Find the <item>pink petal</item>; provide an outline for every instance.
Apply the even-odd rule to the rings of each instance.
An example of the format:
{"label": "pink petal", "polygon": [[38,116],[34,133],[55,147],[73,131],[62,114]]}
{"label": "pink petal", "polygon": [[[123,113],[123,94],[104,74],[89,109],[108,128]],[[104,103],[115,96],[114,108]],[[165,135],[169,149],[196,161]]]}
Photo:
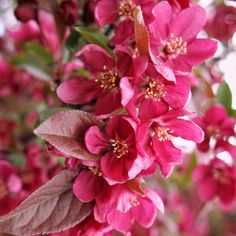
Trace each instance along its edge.
{"label": "pink petal", "polygon": [[109,149],[110,144],[108,139],[103,132],[101,132],[99,127],[97,126],[93,126],[89,128],[85,135],[85,143],[87,148],[91,153],[95,154],[99,154],[103,153]]}
{"label": "pink petal", "polygon": [[158,73],[159,72],[166,80],[171,81],[175,83],[176,83],[176,80],[174,72],[168,67],[162,64],[157,64],[159,65],[155,65],[155,67]]}
{"label": "pink petal", "polygon": [[119,182],[123,182],[129,179],[128,172],[131,167],[133,163],[133,160],[128,159],[127,160],[128,156],[124,156],[120,158],[118,158],[112,153],[107,153],[106,155],[101,158],[101,164],[102,170],[105,176],[110,179]]}
{"label": "pink petal", "polygon": [[110,56],[104,49],[97,45],[93,44],[89,44],[85,46],[80,50],[80,51],[75,54],[76,57],[81,59],[83,61],[86,68],[88,70],[93,73],[98,72],[103,72],[105,67],[108,69],[114,68],[115,64],[113,60]]}
{"label": "pink petal", "polygon": [[114,229],[115,229],[127,235],[132,227],[132,222],[131,224],[132,216],[130,212],[128,212],[124,213],[114,209],[107,215],[107,220],[108,224],[114,227]]}
{"label": "pink petal", "polygon": [[204,121],[209,124],[216,125],[221,125],[221,124],[227,117],[227,113],[224,107],[220,105],[215,105],[213,106],[209,109],[207,111],[204,116]]}
{"label": "pink petal", "polygon": [[131,76],[133,71],[133,61],[132,57],[127,50],[119,48],[115,50],[115,54],[116,54],[118,59],[117,62],[117,67],[119,72],[121,76]]}
{"label": "pink petal", "polygon": [[211,173],[211,167],[204,165],[199,165],[193,170],[192,175],[192,177],[193,181],[198,182],[204,181],[204,179],[206,179]]}
{"label": "pink petal", "polygon": [[79,79],[74,79],[68,80],[62,83],[57,89],[57,94],[58,96],[63,102],[71,104],[83,104],[89,102],[96,97],[100,89],[94,81],[88,79],[78,78]]}
{"label": "pink petal", "polygon": [[105,93],[101,93],[97,100],[95,107],[95,114],[98,115],[107,115],[113,112],[119,108],[121,107],[121,96],[120,92],[115,89],[112,90],[112,91]]}
{"label": "pink petal", "polygon": [[187,46],[187,54],[183,55],[181,55],[176,59],[176,63],[179,61],[183,60],[185,61],[192,66],[194,66],[202,63],[206,60],[213,56],[216,51],[217,47],[217,42],[210,39],[195,39],[192,43]]}
{"label": "pink petal", "polygon": [[121,103],[125,108],[129,102],[130,102],[134,95],[134,90],[133,90],[129,81],[132,78],[127,77],[123,77],[125,78],[122,78],[120,82],[121,94],[122,100],[121,98]]}
{"label": "pink petal", "polygon": [[157,117],[162,114],[167,112],[169,108],[167,104],[161,100],[162,101],[154,101],[153,99],[145,98],[141,101],[141,102],[139,110],[140,110],[139,118],[143,121],[145,120],[149,120],[153,118]]}
{"label": "pink petal", "polygon": [[82,170],[78,176],[77,177],[73,185],[73,191],[75,195],[79,198],[81,202],[90,202],[102,191],[103,187],[102,181],[103,179],[97,175],[94,175],[91,171],[87,170]]}
{"label": "pink petal", "polygon": [[154,204],[157,209],[162,213],[164,213],[164,204],[162,200],[156,191],[153,190],[149,188],[145,188],[144,191],[146,195]]}
{"label": "pink petal", "polygon": [[142,226],[146,228],[147,228],[151,227],[155,220],[156,216],[156,210],[153,204],[147,199],[143,198],[139,198],[139,205],[137,206],[133,206],[131,212],[132,210],[133,215],[138,223]]}
{"label": "pink petal", "polygon": [[230,183],[220,185],[218,190],[218,194],[220,198],[220,199],[223,203],[228,204],[233,201],[234,201],[235,197],[235,192],[236,194],[235,187],[235,183],[233,180],[229,182]]}
{"label": "pink petal", "polygon": [[115,28],[115,35],[111,38],[110,43],[112,45],[116,45],[123,44],[133,38],[134,38],[134,29],[133,22],[128,19],[123,21]]}
{"label": "pink petal", "polygon": [[199,197],[200,197],[202,201],[207,202],[205,201],[209,201],[213,199],[217,192],[217,184],[213,178],[211,177],[209,177],[203,181],[199,184],[198,191]]}
{"label": "pink petal", "polygon": [[165,86],[165,91],[166,89],[167,93],[163,98],[163,100],[167,102],[171,108],[175,109],[179,109],[184,107],[187,101],[189,95],[190,89],[190,88],[186,83],[182,81],[178,81],[176,85],[169,85]]}
{"label": "pink petal", "polygon": [[150,29],[150,31],[153,35],[155,39],[156,40],[161,41],[162,39],[166,39],[168,36],[168,25],[172,17],[172,10],[168,2],[167,1],[163,1],[155,6],[152,11],[156,19],[149,25]]}
{"label": "pink petal", "polygon": [[204,134],[201,128],[197,125],[191,121],[187,120],[179,119],[172,119],[172,120],[165,124],[171,130],[173,130],[173,134],[174,136],[183,138],[198,143],[202,142],[204,137]]}
{"label": "pink petal", "polygon": [[177,148],[169,141],[159,141],[155,136],[153,139],[152,137],[153,144],[153,148],[156,154],[156,158],[158,161],[162,166],[169,165],[178,164],[182,162],[182,159],[181,150]]}
{"label": "pink petal", "polygon": [[95,17],[97,22],[100,27],[105,26],[103,25],[114,23],[118,18],[119,17],[118,12],[118,6],[117,1],[113,0],[102,0],[98,2],[95,9]]}
{"label": "pink petal", "polygon": [[143,74],[147,68],[148,64],[148,60],[150,59],[146,56],[139,56],[141,57],[137,57],[133,59],[134,61],[134,70],[133,77],[137,77]]}
{"label": "pink petal", "polygon": [[173,18],[171,23],[170,24],[170,33],[172,33],[177,37],[182,37],[183,40],[188,42],[194,39],[203,27],[205,25],[206,19],[206,14],[204,9],[199,6],[196,6],[196,5],[189,8],[182,10],[177,16]]}

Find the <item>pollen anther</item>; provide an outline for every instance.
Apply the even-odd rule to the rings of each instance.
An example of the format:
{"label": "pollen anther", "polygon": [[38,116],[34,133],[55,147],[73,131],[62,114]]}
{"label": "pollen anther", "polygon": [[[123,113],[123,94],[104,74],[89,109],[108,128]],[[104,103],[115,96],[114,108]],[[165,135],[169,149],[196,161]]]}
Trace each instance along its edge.
{"label": "pollen anther", "polygon": [[162,97],[164,97],[165,96],[167,92],[164,88],[164,84],[162,84],[156,81],[152,80],[148,83],[148,85],[146,89],[146,93],[145,98],[151,98],[157,101],[160,101]]}
{"label": "pollen anther", "polygon": [[166,141],[171,140],[172,136],[171,134],[173,133],[173,130],[171,130],[168,128],[163,127],[159,126],[158,126],[155,131],[156,134],[160,142],[161,141]]}
{"label": "pollen anther", "polygon": [[171,41],[167,42],[164,48],[165,53],[168,55],[173,55],[186,54],[187,52],[187,42],[183,41],[184,40],[180,37],[178,37],[174,38],[173,35],[171,35],[170,40]]}
{"label": "pollen anther", "polygon": [[103,174],[101,170],[98,166],[90,166],[89,169],[94,175],[102,176]]}
{"label": "pollen anther", "polygon": [[124,0],[120,2],[119,6],[119,10],[118,14],[121,16],[127,16],[129,19],[134,20],[134,12],[136,8],[136,6],[132,0]]}
{"label": "pollen anther", "polygon": [[116,154],[117,158],[120,158],[127,154],[128,154],[128,146],[126,142],[125,141],[115,140],[117,141],[113,141],[111,142],[112,150],[113,153]]}

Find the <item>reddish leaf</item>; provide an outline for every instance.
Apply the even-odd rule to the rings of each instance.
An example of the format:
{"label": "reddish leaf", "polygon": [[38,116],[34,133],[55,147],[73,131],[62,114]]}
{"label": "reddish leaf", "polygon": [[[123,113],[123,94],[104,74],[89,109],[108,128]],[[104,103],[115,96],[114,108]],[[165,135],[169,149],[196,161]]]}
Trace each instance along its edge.
{"label": "reddish leaf", "polygon": [[94,116],[86,112],[75,110],[67,110],[57,113],[50,117],[42,123],[39,127],[34,130],[35,134],[48,142],[57,149],[68,156],[72,156],[79,159],[84,160],[94,160],[98,158],[98,156],[90,153],[86,150],[84,143],[84,137],[85,133],[89,127],[94,125],[101,126],[103,123]]}
{"label": "reddish leaf", "polygon": [[135,11],[135,15],[134,26],[135,35],[136,45],[141,56],[142,55],[149,55],[149,34],[147,29],[145,25],[141,9],[140,7],[137,7]]}
{"label": "reddish leaf", "polygon": [[132,180],[127,182],[127,186],[132,190],[137,193],[141,196],[145,196],[145,193],[140,183],[136,180]]}
{"label": "reddish leaf", "polygon": [[85,204],[81,203],[72,191],[72,185],[71,181],[78,175],[77,171],[64,170],[47,183],[41,187],[32,194],[15,209],[6,215],[0,218],[0,232],[3,232],[11,234],[24,236],[38,234],[44,234],[48,233],[59,232],[74,226],[84,220],[92,211],[93,207],[91,203]]}

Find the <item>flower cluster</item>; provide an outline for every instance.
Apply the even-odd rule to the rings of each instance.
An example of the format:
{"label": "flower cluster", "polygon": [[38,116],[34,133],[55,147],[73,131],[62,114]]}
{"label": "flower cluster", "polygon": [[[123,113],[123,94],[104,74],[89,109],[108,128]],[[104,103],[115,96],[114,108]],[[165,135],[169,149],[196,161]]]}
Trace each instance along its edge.
{"label": "flower cluster", "polygon": [[[180,138],[199,143],[203,140],[203,133],[199,126],[189,119],[191,113],[184,108],[190,93],[192,67],[201,63],[213,55],[216,49],[216,42],[209,39],[198,39],[197,35],[206,22],[206,16],[204,10],[198,6],[194,6],[174,11],[167,1],[155,4],[155,1],[109,1],[103,0],[98,2],[95,8],[96,21],[100,27],[121,20],[110,43],[116,46],[110,54],[100,46],[93,44],[88,44],[75,54],[76,58],[82,61],[85,69],[89,73],[87,77],[75,77],[65,81],[57,88],[57,93],[64,103],[83,106],[90,103],[89,110],[104,123],[91,124],[84,130],[83,143],[87,152],[95,156],[94,160],[86,160],[68,165],[73,169],[80,168],[80,172],[73,185],[73,191],[81,202],[90,202],[96,200],[93,212],[94,219],[101,224],[109,225],[113,228],[125,234],[131,231],[133,221],[147,228],[153,224],[157,210],[163,212],[164,206],[158,194],[150,188],[142,186],[143,178],[148,175],[154,175],[158,166],[162,174],[166,177],[170,176],[175,165],[182,162],[181,149],[175,144],[175,140]],[[64,149],[47,140],[63,153]],[[145,38],[140,44],[139,37]],[[123,31],[130,34],[124,36]]]}
{"label": "flower cluster", "polygon": [[[236,198],[236,141],[235,124],[236,111],[231,106],[231,93],[222,76],[216,74],[218,58],[213,59],[210,64],[203,64],[216,53],[217,41],[207,38],[201,38],[203,30],[227,44],[233,33],[235,22],[231,14],[236,8],[217,5],[214,19],[219,21],[219,30],[207,17],[204,9],[188,0],[97,0],[23,1],[19,0],[14,12],[19,23],[17,29],[7,28],[4,37],[0,38],[0,111],[0,215],[7,214],[0,217],[0,232],[18,235],[32,235],[45,234],[53,236],[73,235],[86,236],[110,236],[115,234],[144,236],[149,235],[214,235],[218,228],[212,230],[210,225],[217,225],[210,219],[212,214],[219,214],[218,208],[213,209],[216,201],[224,211],[233,209]],[[230,215],[224,231],[231,235],[234,230]],[[185,143],[192,144],[196,148],[186,155]],[[225,35],[222,35],[222,16],[226,19]],[[42,146],[42,138],[46,143],[46,148]],[[211,200],[212,206],[206,204]],[[190,99],[193,103],[188,106]]]}

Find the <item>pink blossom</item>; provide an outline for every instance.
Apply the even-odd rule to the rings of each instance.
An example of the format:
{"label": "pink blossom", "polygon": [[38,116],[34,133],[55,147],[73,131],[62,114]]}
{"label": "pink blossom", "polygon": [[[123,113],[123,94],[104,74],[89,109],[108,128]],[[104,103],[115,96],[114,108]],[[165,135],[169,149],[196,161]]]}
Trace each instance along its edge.
{"label": "pink blossom", "polygon": [[[229,138],[235,136],[235,132],[234,130],[236,122],[234,118],[227,116],[227,112],[223,106],[218,104],[215,104],[208,109],[202,117],[197,117],[193,120],[204,130],[205,136],[204,141],[197,145],[197,147],[200,151],[205,152],[212,148],[220,152],[224,150],[228,151],[232,156],[232,157],[236,158],[236,147],[229,143]],[[214,139],[216,142],[214,146],[210,147],[210,139]]]}
{"label": "pink blossom", "polygon": [[198,184],[198,194],[202,201],[206,202],[212,200],[216,196],[218,196],[220,200],[223,204],[227,205],[231,203],[235,200],[236,186],[236,174],[235,167],[227,165],[225,162],[217,158],[215,158],[210,161],[210,163],[206,165],[201,164],[196,167],[194,171],[192,176],[194,181]]}
{"label": "pink blossom", "polygon": [[127,234],[132,228],[134,220],[143,227],[147,228],[151,226],[156,218],[157,210],[161,211],[163,214],[164,208],[163,203],[159,196],[154,190],[146,188],[143,189],[143,194],[139,194],[131,190],[125,183],[121,185],[115,185],[111,187],[105,192],[96,199],[96,203],[94,211],[94,216],[97,221],[102,223],[107,222],[115,229],[125,234]]}
{"label": "pink blossom", "polygon": [[99,26],[103,26],[107,24],[111,24],[116,22],[120,17],[125,17],[125,18],[130,20],[129,23],[131,23],[131,27],[133,26],[132,21],[134,17],[135,10],[137,6],[141,6],[143,12],[145,17],[150,20],[152,17],[150,13],[152,8],[155,4],[155,0],[99,0],[97,4],[95,10],[95,17]]}
{"label": "pink blossom", "polygon": [[143,169],[147,168],[151,164],[151,160],[147,159],[147,160],[140,156],[136,148],[135,134],[135,130],[132,126],[129,120],[125,117],[120,116],[116,116],[110,119],[103,130],[96,126],[92,126],[86,133],[85,138],[85,142],[86,146],[91,153],[101,155],[101,168],[104,175],[106,177],[110,180],[117,182],[123,182],[133,178]]}
{"label": "pink blossom", "polygon": [[67,25],[69,25],[70,26],[75,24],[78,19],[79,9],[78,5],[78,1],[74,0],[70,0],[72,1],[62,1],[57,9],[58,12]]}
{"label": "pink blossom", "polygon": [[203,62],[214,54],[218,45],[215,41],[208,39],[202,39],[196,38],[198,34],[205,24],[206,20],[205,10],[198,6],[193,6],[180,11],[177,15],[173,15],[171,7],[166,0],[158,4],[154,7],[153,12],[156,18],[149,26],[149,28],[151,35],[151,45],[152,53],[163,60],[166,65],[178,71],[191,71],[192,67]]}
{"label": "pink blossom", "polygon": [[214,14],[208,19],[205,29],[210,36],[215,38],[219,40],[224,43],[228,43],[226,42],[232,37],[236,30],[236,8],[232,6],[228,6],[223,4],[218,4],[214,10]]}
{"label": "pink blossom", "polygon": [[134,38],[134,22],[133,24],[134,18],[135,10],[139,5],[143,11],[145,22],[150,23],[153,19],[153,15],[150,13],[155,4],[155,0],[102,0],[97,3],[95,10],[95,17],[97,22],[99,26],[103,26],[107,24],[111,24],[115,23],[119,19],[124,19],[118,25],[115,30],[115,34],[111,40],[110,43],[113,45],[121,44],[126,42],[129,40]]}
{"label": "pink blossom", "polygon": [[107,115],[111,113],[121,107],[121,99],[120,84],[123,77],[132,75],[133,67],[133,61],[131,57],[128,52],[121,50],[115,50],[115,53],[119,59],[116,63],[111,57],[105,50],[98,46],[93,44],[89,44],[76,54],[84,63],[86,68],[90,73],[89,79],[85,78],[76,78],[68,80],[61,84],[57,90],[58,95],[65,103],[76,104],[84,104],[96,99],[95,110],[95,114],[100,115]]}
{"label": "pink blossom", "polygon": [[183,110],[170,110],[165,114],[146,122],[140,124],[137,130],[137,138],[140,152],[141,150],[149,156],[155,157],[157,161],[160,166],[162,174],[167,177],[171,174],[174,165],[181,163],[182,159],[181,150],[174,145],[172,141],[174,137],[180,137],[198,143],[203,140],[203,133],[200,127],[191,121],[180,117],[190,114]]}
{"label": "pink blossom", "polygon": [[[178,109],[183,108],[186,103],[190,90],[190,86],[186,83],[187,77],[183,76],[176,76],[176,81],[170,81],[165,78],[159,73],[156,70],[154,65],[150,63],[147,68],[145,72],[142,76],[137,78],[134,82],[127,79],[125,84],[123,82],[122,91],[123,104],[130,113],[132,115],[135,117],[138,110],[138,117],[142,120],[146,120],[151,119],[165,113],[169,110],[169,106],[173,109]],[[129,97],[125,100],[125,95],[127,98],[127,94],[133,94],[133,98]]]}

